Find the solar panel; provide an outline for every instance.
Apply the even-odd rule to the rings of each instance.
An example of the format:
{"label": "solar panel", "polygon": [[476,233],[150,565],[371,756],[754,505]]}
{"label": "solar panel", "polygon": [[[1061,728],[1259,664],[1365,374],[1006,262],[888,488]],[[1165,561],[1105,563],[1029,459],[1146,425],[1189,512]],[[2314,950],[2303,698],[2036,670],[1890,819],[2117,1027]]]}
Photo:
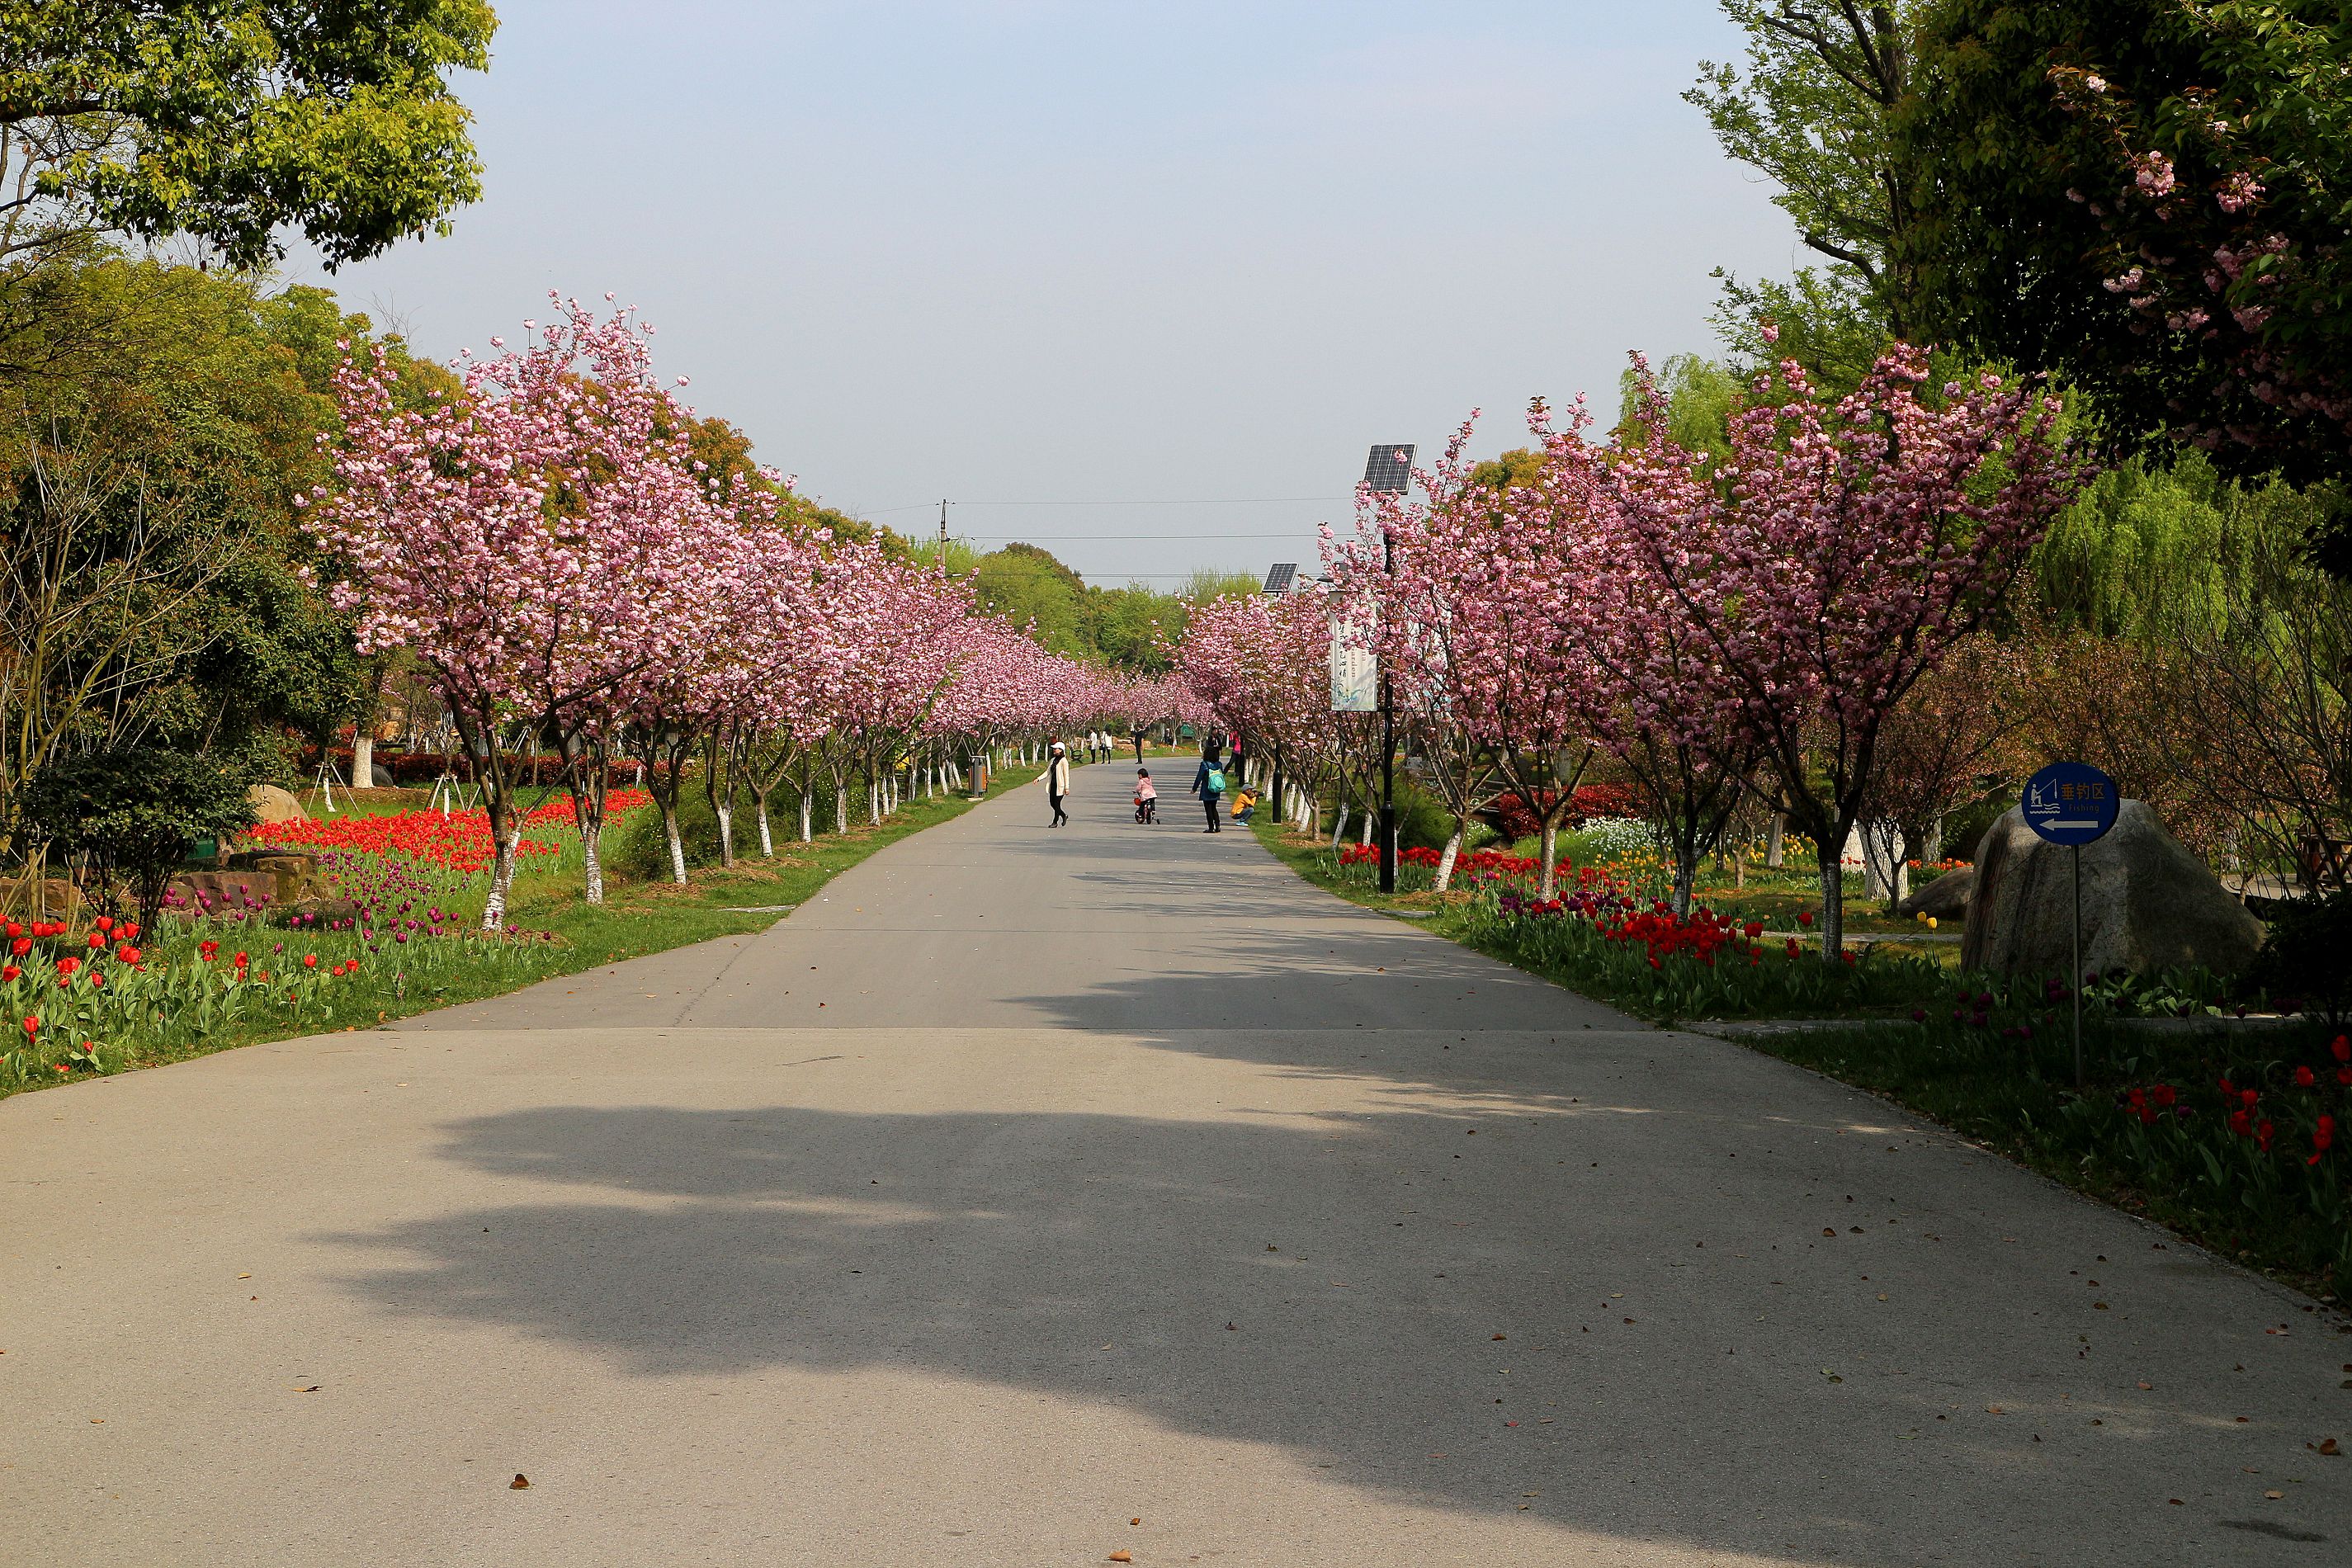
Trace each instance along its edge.
{"label": "solar panel", "polygon": [[1297,563],[1280,563],[1269,566],[1262,593],[1270,595],[1281,595],[1290,592],[1297,573]]}
{"label": "solar panel", "polygon": [[1362,482],[1373,490],[1392,493],[1402,493],[1410,488],[1412,465],[1415,447],[1410,444],[1389,444],[1371,447]]}

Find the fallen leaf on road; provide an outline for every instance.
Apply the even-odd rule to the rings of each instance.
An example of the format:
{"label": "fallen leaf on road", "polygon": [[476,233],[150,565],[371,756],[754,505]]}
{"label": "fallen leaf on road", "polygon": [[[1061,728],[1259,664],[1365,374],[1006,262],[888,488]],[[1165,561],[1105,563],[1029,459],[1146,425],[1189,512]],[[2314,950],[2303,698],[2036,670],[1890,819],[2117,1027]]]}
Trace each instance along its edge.
{"label": "fallen leaf on road", "polygon": [[1997,1415],[2005,1414],[2003,1408],[1997,1405],[1986,1405],[1987,1413]]}
{"label": "fallen leaf on road", "polygon": [[1143,1521],[1139,1517],[1130,1518],[1130,1526],[1139,1526]]}
{"label": "fallen leaf on road", "polygon": [[1128,1551],[1121,1549],[1113,1551],[1108,1554],[1108,1561],[1117,1563],[1131,1563],[1133,1559]]}
{"label": "fallen leaf on road", "polygon": [[1491,1336],[1493,1342],[1506,1342],[1507,1336],[1501,1333],[1496,1333]]}
{"label": "fallen leaf on road", "polygon": [[2143,1381],[2137,1383],[2137,1386],[2143,1391],[2152,1391],[2152,1384]]}
{"label": "fallen leaf on road", "polygon": [[509,1489],[528,1489],[530,1484],[526,1476],[520,1473],[517,1473],[509,1484]]}
{"label": "fallen leaf on road", "polygon": [[2283,1490],[2271,1489],[2264,1492],[2263,1496],[2266,1500],[2282,1500],[2284,1496]]}
{"label": "fallen leaf on road", "polygon": [[1834,1227],[1824,1227],[1822,1233],[1824,1237],[1834,1237],[1837,1234]]}
{"label": "fallen leaf on road", "polygon": [[2341,1453],[2341,1449],[2337,1439],[2332,1436],[2323,1440],[2315,1446],[2315,1451],[2323,1456],[2338,1457]]}

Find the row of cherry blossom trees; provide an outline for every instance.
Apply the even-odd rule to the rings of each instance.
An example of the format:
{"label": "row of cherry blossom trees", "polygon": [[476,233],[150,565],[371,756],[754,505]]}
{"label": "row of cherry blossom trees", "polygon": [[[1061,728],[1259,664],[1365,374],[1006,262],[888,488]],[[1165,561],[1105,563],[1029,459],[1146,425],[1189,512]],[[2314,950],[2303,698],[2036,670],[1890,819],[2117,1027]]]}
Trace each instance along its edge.
{"label": "row of cherry blossom trees", "polygon": [[790,482],[771,471],[719,473],[694,454],[694,413],[652,374],[649,328],[624,309],[602,317],[576,300],[559,300],[515,348],[493,339],[494,358],[460,355],[455,393],[406,386],[385,353],[347,354],[334,383],[344,419],[331,482],[300,500],[363,652],[405,647],[427,671],[475,762],[496,848],[485,925],[501,923],[520,842],[525,748],[549,743],[562,755],[583,835],[587,899],[602,902],[605,786],[616,762],[637,761],[663,820],[673,879],[686,881],[680,793],[698,779],[716,821],[721,863],[735,860],[737,809],[749,799],[763,855],[773,853],[768,799],[788,783],[799,797],[801,837],[812,836],[812,798],[829,788],[836,826],[850,820],[852,784],[863,787],[867,818],[878,821],[908,789],[953,787],[964,759],[1079,724],[1160,718],[1179,699],[1160,683],[1139,683],[1045,652],[1018,628],[978,613],[967,584],[861,542],[796,523],[783,507]]}
{"label": "row of cherry blossom trees", "polygon": [[1544,898],[1553,894],[1556,831],[1589,764],[1601,756],[1634,786],[1675,866],[1675,902],[1686,911],[1696,867],[1745,802],[1776,812],[1817,847],[1827,954],[1842,951],[1843,847],[1891,787],[1921,787],[1895,765],[1890,728],[1915,690],[1997,609],[2043,531],[2085,475],[2081,457],[2058,435],[2055,397],[1990,376],[1932,387],[1927,354],[1898,347],[1847,397],[1821,395],[1792,360],[1756,385],[1730,423],[1728,457],[1716,460],[1671,438],[1665,401],[1638,358],[1636,416],[1598,441],[1580,405],[1559,419],[1539,401],[1529,408],[1533,458],[1499,477],[1465,460],[1466,423],[1408,495],[1360,492],[1354,536],[1327,540],[1325,582],[1310,594],[1195,616],[1177,664],[1218,721],[1273,751],[1309,786],[1361,766],[1363,716],[1332,713],[1324,669],[1335,636],[1366,644],[1380,657],[1426,785],[1454,817],[1455,833],[1439,869],[1442,888],[1469,816],[1507,789],[1540,815]]}

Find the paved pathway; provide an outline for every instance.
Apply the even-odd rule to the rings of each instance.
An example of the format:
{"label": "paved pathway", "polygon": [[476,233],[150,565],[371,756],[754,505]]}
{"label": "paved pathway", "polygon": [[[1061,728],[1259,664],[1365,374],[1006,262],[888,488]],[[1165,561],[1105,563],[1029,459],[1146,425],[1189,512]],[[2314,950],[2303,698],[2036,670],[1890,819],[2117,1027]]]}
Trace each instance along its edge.
{"label": "paved pathway", "polygon": [[2352,1550],[2352,1464],[2305,1446],[2352,1436],[2352,1338],[2287,1295],[1826,1082],[1717,1039],[1653,1030],[1303,887],[1241,835],[1128,821],[1125,768],[1080,769],[1072,827],[1052,832],[1033,788],[882,852],[765,935],[632,963],[383,1031],[284,1043],[0,1102],[0,1564],[1088,1564],[1124,1550],[1139,1564],[2325,1563]]}

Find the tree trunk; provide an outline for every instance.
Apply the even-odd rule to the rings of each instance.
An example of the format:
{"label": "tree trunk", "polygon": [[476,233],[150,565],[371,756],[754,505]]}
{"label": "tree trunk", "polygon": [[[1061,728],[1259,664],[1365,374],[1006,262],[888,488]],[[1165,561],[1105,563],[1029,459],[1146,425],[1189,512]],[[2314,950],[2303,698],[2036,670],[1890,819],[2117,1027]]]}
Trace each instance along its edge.
{"label": "tree trunk", "polygon": [[604,882],[599,847],[600,832],[583,822],[582,832],[585,901],[592,905],[601,905],[605,901]]}
{"label": "tree trunk", "polygon": [[1685,854],[1677,849],[1671,894],[1671,906],[1677,918],[1687,919],[1691,911],[1698,856]]}
{"label": "tree trunk", "polygon": [[1454,829],[1444,848],[1434,879],[1434,890],[1441,893],[1446,891],[1463,844],[1466,828],[1466,819],[1456,816]]}
{"label": "tree trunk", "polygon": [[673,802],[664,799],[660,806],[675,885],[686,886],[688,880],[678,816]]}
{"label": "tree trunk", "polygon": [[351,783],[353,788],[374,788],[373,753],[374,742],[372,729],[362,724],[355,730]]}
{"label": "tree trunk", "polygon": [[1770,869],[1781,869],[1784,864],[1785,814],[1776,812],[1772,815],[1767,835],[1765,866]]}
{"label": "tree trunk", "polygon": [[848,797],[845,783],[837,782],[835,796],[835,820],[833,829],[837,833],[846,833],[847,805]]}
{"label": "tree trunk", "polygon": [[1832,965],[1842,962],[1843,940],[1843,883],[1842,842],[1835,834],[1828,834],[1818,850],[1817,858],[1823,896],[1821,926],[1824,962]]}
{"label": "tree trunk", "polygon": [[1349,804],[1344,798],[1338,802],[1334,833],[1331,841],[1331,851],[1336,854],[1343,837],[1349,814]]}
{"label": "tree trunk", "polygon": [[510,829],[501,834],[494,833],[495,848],[491,886],[485,905],[483,930],[490,931],[499,931],[504,927],[508,899],[516,868],[520,833]]}
{"label": "tree trunk", "polygon": [[1542,821],[1540,838],[1540,865],[1538,899],[1548,901],[1556,896],[1557,877],[1558,816],[1548,815]]}
{"label": "tree trunk", "polygon": [[773,853],[772,831],[765,793],[755,795],[755,810],[761,858],[773,858]]}
{"label": "tree trunk", "polygon": [[800,841],[804,844],[813,842],[813,791],[807,788],[801,790],[798,810]]}

